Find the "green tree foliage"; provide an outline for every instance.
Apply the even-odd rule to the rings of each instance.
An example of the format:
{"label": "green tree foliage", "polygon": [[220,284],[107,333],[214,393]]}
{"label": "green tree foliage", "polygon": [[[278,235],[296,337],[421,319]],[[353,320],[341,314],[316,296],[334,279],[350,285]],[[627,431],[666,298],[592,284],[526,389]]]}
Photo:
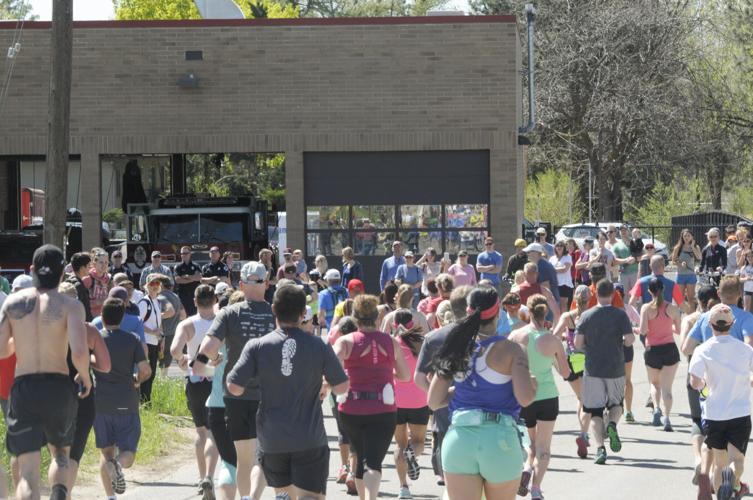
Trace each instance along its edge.
{"label": "green tree foliage", "polygon": [[166,20],[189,19],[200,19],[200,15],[198,10],[192,0],[113,0],[115,11],[115,18],[118,20]]}
{"label": "green tree foliage", "polygon": [[584,220],[587,213],[586,207],[578,199],[578,187],[566,170],[548,169],[529,179],[526,184],[525,207],[525,217],[532,221],[545,221],[550,222],[557,226],[561,226],[576,221]]}
{"label": "green tree foliage", "polygon": [[38,16],[29,16],[32,10],[32,6],[29,0],[0,0],[0,19],[6,20],[13,19],[20,19],[35,20]]}

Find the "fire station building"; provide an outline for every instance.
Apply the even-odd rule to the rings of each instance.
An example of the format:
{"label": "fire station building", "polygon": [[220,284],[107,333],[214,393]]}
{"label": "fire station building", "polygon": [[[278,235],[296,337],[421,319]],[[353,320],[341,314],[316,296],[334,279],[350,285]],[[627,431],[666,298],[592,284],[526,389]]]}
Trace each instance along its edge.
{"label": "fire station building", "polygon": [[[179,168],[181,155],[205,153],[283,153],[285,170],[287,246],[304,249],[308,257],[325,254],[333,267],[343,246],[352,246],[366,267],[382,260],[394,238],[421,252],[430,246],[454,256],[461,248],[478,254],[485,234],[492,234],[507,257],[520,230],[523,213],[523,148],[517,144],[522,117],[521,48],[515,16],[441,16],[416,18],[155,21],[135,22],[75,22],[68,203],[82,212],[83,248],[99,245],[102,213],[122,204],[123,188],[120,180],[128,163],[137,159],[145,192],[151,198],[182,191],[186,173]],[[45,162],[50,70],[50,22],[27,22],[20,31],[15,22],[0,23],[0,45],[3,51],[19,36],[21,47],[13,60],[0,111],[0,229],[17,229],[43,216],[39,211],[45,189]]]}

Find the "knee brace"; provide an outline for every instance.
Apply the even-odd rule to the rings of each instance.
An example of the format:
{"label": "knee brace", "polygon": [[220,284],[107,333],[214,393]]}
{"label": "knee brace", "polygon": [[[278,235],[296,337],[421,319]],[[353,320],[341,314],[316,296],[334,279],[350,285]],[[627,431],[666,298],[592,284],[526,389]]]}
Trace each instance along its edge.
{"label": "knee brace", "polygon": [[584,407],[583,410],[584,412],[589,414],[594,418],[603,418],[604,410],[604,408],[588,408]]}

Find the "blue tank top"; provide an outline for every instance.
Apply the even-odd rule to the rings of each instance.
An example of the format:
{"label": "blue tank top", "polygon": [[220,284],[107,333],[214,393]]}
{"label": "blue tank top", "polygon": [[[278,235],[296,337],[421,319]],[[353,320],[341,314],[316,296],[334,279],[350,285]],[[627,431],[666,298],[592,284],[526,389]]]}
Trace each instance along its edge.
{"label": "blue tank top", "polygon": [[[449,408],[451,413],[457,410],[479,409],[491,413],[501,413],[510,415],[517,419],[521,408],[514,395],[512,381],[510,376],[499,374],[487,366],[485,360],[486,356],[493,343],[506,340],[501,337],[496,336],[477,343],[471,359],[470,369],[463,380],[456,379],[454,384],[455,392],[449,404]],[[500,383],[490,382],[489,378],[506,381]]]}
{"label": "blue tank top", "polygon": [[227,356],[225,344],[220,347],[219,351],[223,356],[223,361],[215,367],[215,369],[212,381],[212,387],[210,395],[207,400],[205,406],[209,408],[225,408],[224,399],[224,389],[223,384],[224,376],[224,372],[227,362]]}

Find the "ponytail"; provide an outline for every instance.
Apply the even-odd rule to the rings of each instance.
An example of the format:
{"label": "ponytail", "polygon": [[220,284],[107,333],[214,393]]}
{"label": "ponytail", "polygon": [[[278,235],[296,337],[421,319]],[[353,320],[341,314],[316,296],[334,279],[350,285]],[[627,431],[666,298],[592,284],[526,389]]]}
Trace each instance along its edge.
{"label": "ponytail", "polygon": [[480,309],[476,309],[472,313],[462,320],[456,323],[450,331],[445,341],[434,359],[434,365],[436,373],[441,376],[449,378],[453,376],[457,373],[464,373],[468,371],[470,358],[475,348],[475,343],[481,323],[481,313]]}
{"label": "ponytail", "polygon": [[653,296],[653,299],[651,303],[651,307],[657,312],[662,305],[664,301],[663,293],[664,291],[664,286],[662,281],[659,278],[655,277],[649,281],[648,288],[650,292]]}

